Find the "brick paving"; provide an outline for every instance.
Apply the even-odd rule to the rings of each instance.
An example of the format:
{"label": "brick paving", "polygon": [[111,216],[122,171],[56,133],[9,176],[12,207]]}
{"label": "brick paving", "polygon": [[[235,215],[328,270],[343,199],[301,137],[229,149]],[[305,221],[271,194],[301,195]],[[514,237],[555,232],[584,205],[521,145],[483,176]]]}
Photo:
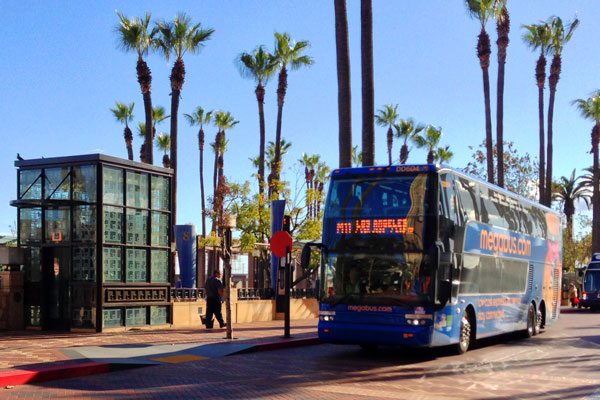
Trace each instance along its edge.
{"label": "brick paving", "polygon": [[[230,342],[225,337],[225,329],[214,329],[194,328],[192,329],[171,329],[132,331],[115,333],[87,333],[36,331],[0,332],[0,373],[22,369],[41,368],[49,366],[82,362],[82,360],[72,360],[62,351],[87,346],[132,345],[179,344],[191,343],[206,344]],[[271,321],[237,324],[233,324],[233,332],[234,342],[254,343],[262,343],[280,340],[283,338],[283,321]],[[316,337],[317,318],[291,321],[291,334],[292,338]]]}

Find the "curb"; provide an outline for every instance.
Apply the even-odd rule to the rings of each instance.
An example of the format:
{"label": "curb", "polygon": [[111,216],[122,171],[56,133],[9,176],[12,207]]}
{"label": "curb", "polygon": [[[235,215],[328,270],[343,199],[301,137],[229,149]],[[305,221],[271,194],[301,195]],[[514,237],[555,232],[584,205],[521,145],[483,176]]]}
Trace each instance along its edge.
{"label": "curb", "polygon": [[0,373],[0,386],[6,387],[6,386],[27,384],[38,382],[84,376],[109,372],[111,369],[108,363],[91,362],[84,363],[65,365],[52,366],[44,368],[28,370],[19,370]]}
{"label": "curb", "polygon": [[[9,371],[0,373],[0,387],[12,386],[63,379],[92,375],[140,367],[151,366],[152,364],[115,364],[100,362],[88,362],[86,363],[79,363],[60,365],[31,369]],[[249,348],[229,355],[268,351],[296,347],[314,345],[322,343],[316,336],[314,337],[291,339],[285,339],[278,341],[259,343]]]}

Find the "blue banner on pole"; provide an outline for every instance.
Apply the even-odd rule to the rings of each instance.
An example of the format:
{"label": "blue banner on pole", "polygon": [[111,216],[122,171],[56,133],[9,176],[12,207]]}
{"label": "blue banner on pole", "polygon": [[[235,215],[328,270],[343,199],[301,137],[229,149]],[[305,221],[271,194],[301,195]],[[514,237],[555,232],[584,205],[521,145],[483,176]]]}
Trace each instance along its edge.
{"label": "blue banner on pole", "polygon": [[175,235],[178,258],[179,264],[181,285],[185,288],[196,288],[196,229],[194,225],[175,225]]}
{"label": "blue banner on pole", "polygon": [[[285,200],[272,200],[271,203],[271,237],[277,232],[282,230],[284,213],[285,213]],[[275,293],[277,293],[278,278],[278,274],[279,258],[271,253],[271,279],[273,291]]]}

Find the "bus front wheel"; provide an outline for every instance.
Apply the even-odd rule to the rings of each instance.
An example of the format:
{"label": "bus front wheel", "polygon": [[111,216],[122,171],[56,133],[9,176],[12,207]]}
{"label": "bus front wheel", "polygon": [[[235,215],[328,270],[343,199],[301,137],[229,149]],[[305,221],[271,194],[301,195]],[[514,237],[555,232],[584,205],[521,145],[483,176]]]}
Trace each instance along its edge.
{"label": "bus front wheel", "polygon": [[461,319],[460,330],[460,334],[459,341],[456,345],[455,349],[458,354],[462,354],[466,353],[469,348],[471,344],[472,332],[472,327],[471,320],[468,313],[466,311]]}

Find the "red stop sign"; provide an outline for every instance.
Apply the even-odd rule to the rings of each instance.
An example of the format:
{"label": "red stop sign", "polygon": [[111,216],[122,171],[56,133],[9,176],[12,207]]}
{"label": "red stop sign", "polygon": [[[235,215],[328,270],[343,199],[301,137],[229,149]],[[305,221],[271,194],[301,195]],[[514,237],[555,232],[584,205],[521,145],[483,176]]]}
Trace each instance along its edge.
{"label": "red stop sign", "polygon": [[291,251],[292,249],[292,243],[293,241],[291,236],[288,232],[284,231],[278,231],[271,237],[270,242],[271,251],[278,257],[285,257],[287,248]]}

